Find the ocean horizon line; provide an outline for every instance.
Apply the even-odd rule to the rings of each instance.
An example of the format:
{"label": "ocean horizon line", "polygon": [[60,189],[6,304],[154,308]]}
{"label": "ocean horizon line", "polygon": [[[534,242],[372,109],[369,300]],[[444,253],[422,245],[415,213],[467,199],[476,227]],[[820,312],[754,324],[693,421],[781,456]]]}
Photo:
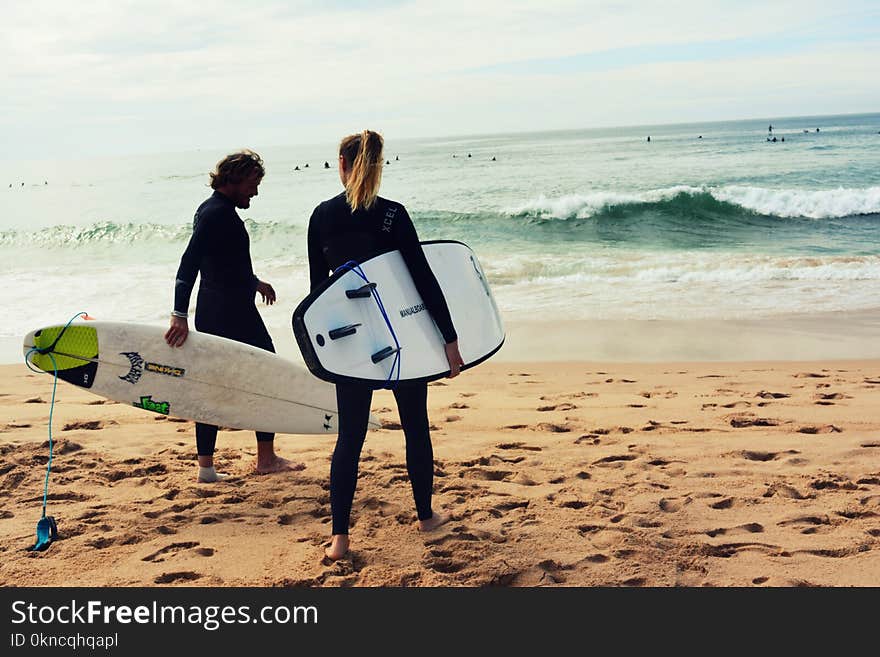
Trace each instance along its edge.
{"label": "ocean horizon line", "polygon": [[[720,119],[618,125],[614,124],[559,128],[510,130],[496,132],[450,133],[394,138],[393,133],[383,132],[387,144],[391,134],[393,143],[428,143],[455,140],[520,138],[529,135],[549,135],[588,134],[592,132],[640,130],[639,136],[644,137],[643,131],[650,129],[668,129],[678,127],[693,127],[766,121],[770,124],[782,121],[837,118],[849,118],[880,116],[880,109],[872,111],[861,111],[840,113],[766,116]],[[191,155],[206,151],[229,152],[242,148],[250,148],[258,152],[279,149],[301,148],[306,149],[323,147],[330,143],[336,143],[344,134],[314,142],[295,142],[230,146],[206,145],[197,148],[142,150],[134,150],[130,152],[93,152],[70,158],[46,157],[21,159],[16,152],[7,157],[0,155],[0,165],[16,162],[24,164],[94,161],[134,158],[147,158],[162,155]]]}

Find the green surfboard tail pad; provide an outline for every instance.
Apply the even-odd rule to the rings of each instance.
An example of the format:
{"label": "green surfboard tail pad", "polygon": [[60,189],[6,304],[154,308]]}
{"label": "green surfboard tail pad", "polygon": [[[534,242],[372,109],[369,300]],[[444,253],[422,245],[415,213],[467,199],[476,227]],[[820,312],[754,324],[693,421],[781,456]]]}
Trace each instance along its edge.
{"label": "green surfboard tail pad", "polygon": [[97,332],[93,327],[77,325],[67,326],[56,326],[44,328],[34,333],[34,347],[41,349],[51,348],[51,355],[32,352],[28,358],[34,367],[53,374],[57,366],[59,378],[86,388],[91,387],[98,364],[98,343]]}

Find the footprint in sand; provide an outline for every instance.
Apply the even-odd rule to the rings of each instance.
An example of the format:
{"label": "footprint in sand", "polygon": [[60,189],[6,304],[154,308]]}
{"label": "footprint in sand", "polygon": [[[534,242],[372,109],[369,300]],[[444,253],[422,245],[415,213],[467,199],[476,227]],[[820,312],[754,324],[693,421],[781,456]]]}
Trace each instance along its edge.
{"label": "footprint in sand", "polygon": [[165,561],[165,558],[181,551],[200,546],[199,542],[192,541],[190,542],[180,542],[170,544],[142,558],[142,561],[158,563]]}
{"label": "footprint in sand", "polygon": [[33,426],[27,423],[16,423],[12,422],[14,423],[9,423],[4,426],[0,431],[19,429],[30,428]]}
{"label": "footprint in sand", "polygon": [[801,500],[810,498],[811,496],[801,494],[798,490],[791,486],[786,484],[771,484],[762,496],[765,497],[771,497],[775,495],[781,497]]}
{"label": "footprint in sand", "polygon": [[833,425],[810,425],[797,428],[797,432],[811,435],[815,434],[834,433],[842,433],[841,429]]}
{"label": "footprint in sand", "polygon": [[106,425],[115,424],[119,424],[113,420],[109,420],[107,421],[79,421],[66,424],[63,426],[62,431],[81,430],[98,430],[103,429]]}
{"label": "footprint in sand", "polygon": [[524,473],[520,472],[514,477],[509,482],[519,485],[526,486],[533,486],[540,485],[536,481]]}
{"label": "footprint in sand", "polygon": [[538,431],[554,433],[564,433],[572,431],[571,427],[565,425],[553,423],[540,423],[534,427]]}
{"label": "footprint in sand", "polygon": [[800,452],[793,450],[788,450],[780,452],[767,452],[748,450],[745,450],[731,453],[729,455],[741,457],[747,460],[765,462],[778,459],[781,455],[790,454],[799,454]]}
{"label": "footprint in sand", "polygon": [[476,467],[464,470],[459,473],[460,477],[485,481],[502,481],[514,474],[513,471],[500,470]]}
{"label": "footprint in sand", "polygon": [[614,463],[625,461],[630,461],[634,460],[639,457],[635,455],[627,454],[625,455],[614,455],[605,457],[597,460],[593,462],[594,465],[598,465]]}
{"label": "footprint in sand", "polygon": [[437,556],[429,553],[429,556],[423,560],[425,568],[432,571],[443,574],[452,574],[457,573],[467,567],[468,563],[465,561],[444,556]]}
{"label": "footprint in sand", "polygon": [[204,577],[201,574],[190,571],[186,571],[182,572],[177,572],[165,573],[154,578],[154,583],[159,584],[167,584],[184,581],[193,581]]}
{"label": "footprint in sand", "polygon": [[835,400],[852,399],[852,396],[846,395],[842,393],[817,393],[814,397],[814,399],[829,400]]}
{"label": "footprint in sand", "polygon": [[720,528],[703,532],[711,537],[730,534],[753,533],[764,533],[764,527],[758,523],[748,523],[731,528]]}
{"label": "footprint in sand", "polygon": [[667,513],[671,513],[678,512],[684,506],[691,503],[691,498],[686,498],[680,501],[681,500],[662,498],[658,504],[660,509]]}
{"label": "footprint in sand", "polygon": [[567,402],[565,403],[538,407],[536,410],[540,412],[555,411],[557,410],[561,411],[565,411],[574,410],[578,408],[576,405]]}
{"label": "footprint in sand", "polygon": [[101,478],[111,482],[115,482],[127,478],[152,477],[167,474],[168,470],[164,464],[155,464],[150,466],[123,470],[114,470],[112,469],[108,472],[100,474]]}
{"label": "footprint in sand", "polygon": [[788,398],[792,395],[785,393],[771,392],[763,390],[759,392],[754,396],[766,399],[779,399]]}
{"label": "footprint in sand", "polygon": [[768,418],[762,418],[744,414],[741,415],[729,416],[729,423],[733,428],[762,427],[770,427],[779,425],[779,420]]}
{"label": "footprint in sand", "polygon": [[512,443],[503,443],[496,445],[497,448],[505,450],[515,449],[519,449],[531,451],[542,451],[541,447],[527,445],[521,442],[516,442]]}

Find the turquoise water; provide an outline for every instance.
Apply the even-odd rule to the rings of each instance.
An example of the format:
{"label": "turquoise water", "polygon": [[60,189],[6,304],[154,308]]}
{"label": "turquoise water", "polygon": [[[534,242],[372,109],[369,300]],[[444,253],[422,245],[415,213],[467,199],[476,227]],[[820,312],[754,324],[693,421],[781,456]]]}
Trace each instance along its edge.
{"label": "turquoise water", "polygon": [[[406,204],[423,239],[458,239],[474,247],[489,275],[503,313],[510,319],[600,318],[623,319],[766,317],[797,313],[876,309],[880,272],[880,114],[796,118],[400,141],[387,134],[382,194]],[[189,234],[193,211],[208,194],[207,172],[226,150],[59,162],[0,163],[0,304],[7,312],[0,338],[19,337],[39,323],[62,321],[81,309],[105,319],[164,323],[171,304],[173,275]],[[307,290],[305,229],[314,204],[341,191],[335,164],[336,143],[294,147],[253,147],[263,155],[268,172],[250,209],[240,213],[248,222],[256,271],[278,289],[280,303],[264,312],[275,340],[288,338],[290,312]],[[778,142],[767,142],[770,123]]]}

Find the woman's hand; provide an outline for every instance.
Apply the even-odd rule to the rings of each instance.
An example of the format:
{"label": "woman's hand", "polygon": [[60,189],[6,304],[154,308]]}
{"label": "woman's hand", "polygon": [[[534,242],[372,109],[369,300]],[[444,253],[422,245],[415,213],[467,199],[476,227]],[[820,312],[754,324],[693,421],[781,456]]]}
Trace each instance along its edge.
{"label": "woman's hand", "polygon": [[450,367],[450,372],[447,378],[453,378],[459,375],[460,369],[464,364],[462,357],[459,351],[458,342],[457,340],[453,342],[445,344],[446,357]]}

